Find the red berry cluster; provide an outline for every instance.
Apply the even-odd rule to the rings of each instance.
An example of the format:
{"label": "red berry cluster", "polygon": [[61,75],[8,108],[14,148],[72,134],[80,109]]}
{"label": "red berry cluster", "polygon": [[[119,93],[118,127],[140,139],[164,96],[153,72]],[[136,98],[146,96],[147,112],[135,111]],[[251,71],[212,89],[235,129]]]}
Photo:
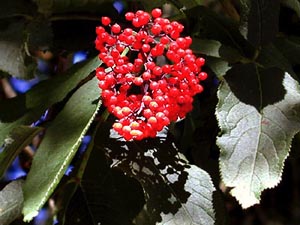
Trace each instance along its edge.
{"label": "red berry cluster", "polygon": [[[96,75],[99,80],[99,86],[102,90],[102,96],[103,102],[110,112],[117,117],[118,121],[112,127],[127,140],[135,139],[138,140],[149,137],[155,137],[158,131],[160,131],[172,121],[185,117],[186,113],[192,110],[193,95],[202,92],[203,88],[199,83],[201,80],[205,80],[207,76],[206,72],[201,72],[201,68],[206,61],[202,58],[196,58],[189,47],[193,40],[189,37],[180,37],[180,33],[185,29],[183,25],[175,21],[172,22],[165,18],[161,17],[162,13],[160,9],[154,9],[150,14],[141,10],[135,13],[129,12],[125,14],[125,19],[133,24],[132,28],[122,29],[120,25],[116,23],[112,24],[110,17],[102,17],[102,26],[96,27],[97,38],[95,42],[97,48],[100,52],[99,57],[106,66],[97,68]],[[110,32],[105,31],[110,27]]]}

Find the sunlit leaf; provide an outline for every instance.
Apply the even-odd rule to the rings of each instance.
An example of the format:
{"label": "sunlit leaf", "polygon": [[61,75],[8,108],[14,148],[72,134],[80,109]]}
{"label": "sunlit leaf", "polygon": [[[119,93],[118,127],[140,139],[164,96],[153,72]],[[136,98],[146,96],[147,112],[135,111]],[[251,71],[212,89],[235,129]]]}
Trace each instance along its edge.
{"label": "sunlit leaf", "polygon": [[[221,150],[220,157],[220,166],[222,179],[228,187],[232,187],[231,194],[237,198],[243,208],[246,208],[260,202],[261,191],[275,186],[280,182],[285,159],[288,156],[293,136],[299,131],[300,127],[299,111],[300,103],[300,88],[297,82],[287,73],[282,73],[282,77],[273,73],[272,70],[258,70],[253,74],[252,79],[259,79],[259,88],[254,90],[251,86],[247,87],[248,80],[244,80],[244,74],[239,72],[240,78],[235,80],[231,78],[231,83],[223,82],[218,93],[219,101],[216,112],[222,134],[216,141]],[[282,88],[274,83],[279,83],[280,79],[285,90],[285,95],[277,93]],[[244,89],[244,96],[239,95],[238,85],[243,85],[239,88]],[[270,88],[264,91],[265,86],[270,86]],[[249,69],[255,66],[245,65]],[[269,78],[267,76],[270,71]],[[258,89],[259,93],[255,93]],[[273,96],[277,97],[270,99]]]}
{"label": "sunlit leaf", "polygon": [[44,138],[33,160],[32,166],[24,185],[24,205],[23,212],[25,221],[30,221],[33,217],[37,215],[38,211],[44,204],[50,196],[62,177],[68,166],[75,154],[83,136],[86,132],[94,118],[99,105],[94,102],[99,98],[99,90],[96,77],[94,79],[85,84],[74,93],[63,109],[49,126],[47,130]]}
{"label": "sunlit leaf", "polygon": [[23,194],[22,190],[23,180],[16,180],[18,181],[13,181],[6,186],[5,187],[1,192],[0,190],[0,224],[3,225],[8,225],[18,217],[21,216],[22,209],[23,203]]}
{"label": "sunlit leaf", "polygon": [[9,134],[10,135],[6,138],[5,143],[2,151],[0,154],[0,177],[2,177],[7,169],[18,154],[28,145],[32,142],[32,140],[42,129],[38,127],[33,127],[21,126],[16,128]]}

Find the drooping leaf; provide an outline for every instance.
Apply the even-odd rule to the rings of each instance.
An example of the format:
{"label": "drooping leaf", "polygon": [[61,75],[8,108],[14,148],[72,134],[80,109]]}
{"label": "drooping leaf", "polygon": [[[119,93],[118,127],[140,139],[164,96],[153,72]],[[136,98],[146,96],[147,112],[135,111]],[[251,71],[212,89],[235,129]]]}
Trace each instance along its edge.
{"label": "drooping leaf", "polygon": [[36,64],[32,57],[28,56],[25,50],[25,46],[23,38],[23,31],[25,30],[25,26],[24,22],[18,22],[14,23],[10,23],[5,29],[0,27],[0,70],[13,76],[25,79],[31,78],[34,76],[34,72]]}
{"label": "drooping leaf", "polygon": [[281,3],[286,6],[292,9],[297,13],[298,17],[300,17],[300,4],[299,0],[281,0]]}
{"label": "drooping leaf", "polygon": [[25,221],[28,221],[37,215],[38,211],[44,204],[50,196],[59,182],[76,152],[81,140],[89,127],[95,116],[100,103],[97,105],[94,101],[99,97],[99,90],[96,78],[85,84],[76,91],[60,113],[58,115],[48,128],[44,138],[33,160],[32,166],[24,185],[24,205],[23,212]]}
{"label": "drooping leaf", "polygon": [[240,31],[244,36],[253,46],[257,47],[265,45],[273,41],[275,38],[278,31],[279,14],[280,8],[280,0],[267,1],[261,0],[241,0],[241,6],[242,10],[241,17],[241,22]]}
{"label": "drooping leaf", "polygon": [[33,127],[21,126],[12,130],[12,131],[9,135],[5,141],[5,143],[2,151],[0,154],[0,177],[2,177],[7,169],[18,154],[28,145],[32,142],[32,140],[42,129],[38,127]]}
{"label": "drooping leaf", "polygon": [[[277,185],[281,179],[284,162],[289,153],[292,139],[295,134],[299,131],[300,125],[299,113],[300,101],[300,89],[298,83],[287,73],[285,72],[282,83],[286,93],[283,99],[274,102],[267,105],[261,104],[260,110],[246,102],[241,100],[226,81],[221,85],[218,93],[219,101],[216,111],[217,118],[222,132],[221,136],[217,138],[217,143],[221,149],[220,158],[220,167],[222,179],[228,187],[232,187],[231,194],[237,198],[244,209],[259,202],[261,193],[266,188],[271,188]],[[269,84],[273,89],[273,95],[277,95],[278,87],[272,87],[274,79],[279,79],[275,77],[269,79]],[[243,80],[244,74],[240,74],[240,84],[248,81]],[[251,95],[256,93],[246,91],[245,86],[245,93]],[[261,96],[261,103],[264,96]]]}
{"label": "drooping leaf", "polygon": [[3,225],[8,225],[18,217],[21,216],[23,201],[23,194],[22,190],[23,180],[16,180],[18,181],[13,181],[6,186],[4,188],[0,193],[0,224]]}
{"label": "drooping leaf", "polygon": [[105,150],[111,160],[112,166],[120,169],[140,182],[144,190],[146,203],[143,209],[135,219],[135,224],[140,225],[171,224],[214,224],[214,212],[212,204],[212,195],[214,188],[208,174],[202,170],[194,166],[189,165],[175,147],[173,142],[170,137],[160,136],[155,138],[137,142],[126,142],[111,133],[110,138],[102,132],[100,137],[96,138],[97,146]]}
{"label": "drooping leaf", "polygon": [[65,74],[61,74],[49,80],[44,81],[33,87],[30,91],[23,95],[20,95],[15,98],[6,100],[0,100],[0,143],[2,143],[10,131],[14,128],[20,125],[29,125],[39,119],[42,114],[51,106],[55,103],[62,101],[70,91],[74,89],[82,79],[86,78],[100,63],[98,57],[95,57],[86,62],[75,65],[68,70]]}

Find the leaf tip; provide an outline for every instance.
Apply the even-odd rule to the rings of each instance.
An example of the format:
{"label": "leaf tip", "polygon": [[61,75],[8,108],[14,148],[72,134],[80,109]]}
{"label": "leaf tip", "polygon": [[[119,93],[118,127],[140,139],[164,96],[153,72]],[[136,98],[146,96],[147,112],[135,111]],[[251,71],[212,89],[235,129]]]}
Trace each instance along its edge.
{"label": "leaf tip", "polygon": [[231,195],[235,197],[239,202],[243,209],[249,208],[250,207],[254,205],[259,203],[260,200],[256,197],[254,192],[251,191],[251,190],[244,187],[239,187],[239,186],[231,190]]}
{"label": "leaf tip", "polygon": [[24,213],[24,217],[23,221],[25,222],[29,222],[35,217],[38,215],[38,211],[34,210],[34,211],[27,213],[22,212]]}

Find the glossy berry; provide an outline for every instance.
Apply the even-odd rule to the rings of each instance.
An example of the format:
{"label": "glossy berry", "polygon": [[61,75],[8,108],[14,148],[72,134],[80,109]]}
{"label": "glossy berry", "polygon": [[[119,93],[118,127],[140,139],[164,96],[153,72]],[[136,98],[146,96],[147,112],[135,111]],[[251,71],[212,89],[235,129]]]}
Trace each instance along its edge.
{"label": "glossy berry", "polygon": [[[172,121],[176,121],[180,118],[184,118],[187,113],[192,110],[193,96],[203,91],[203,86],[199,83],[207,78],[207,73],[201,71],[201,67],[205,64],[205,60],[195,56],[190,48],[192,41],[191,37],[179,37],[184,28],[182,24],[161,17],[162,13],[161,9],[153,9],[150,14],[141,10],[134,13],[129,11],[125,15],[125,19],[131,22],[133,28],[126,28],[122,30],[121,26],[116,23],[111,26],[111,19],[107,17],[102,17],[101,21],[103,26],[109,26],[111,31],[107,32],[105,28],[101,26],[96,28],[97,39],[95,41],[96,49],[100,50],[99,57],[103,64],[96,71],[96,76],[99,81],[99,86],[102,90],[102,99],[104,104],[110,112],[115,116],[117,121],[113,125],[113,129],[125,138],[125,140],[141,140],[145,138],[153,137]],[[129,51],[126,55],[122,52]]]}

